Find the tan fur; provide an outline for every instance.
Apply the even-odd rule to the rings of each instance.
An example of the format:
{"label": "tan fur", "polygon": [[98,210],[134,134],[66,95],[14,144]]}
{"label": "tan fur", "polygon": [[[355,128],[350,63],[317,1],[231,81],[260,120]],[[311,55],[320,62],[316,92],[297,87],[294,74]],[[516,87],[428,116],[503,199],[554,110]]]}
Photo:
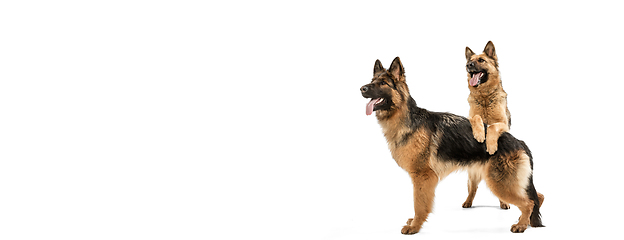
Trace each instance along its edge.
{"label": "tan fur", "polygon": [[413,218],[408,219],[407,224],[402,228],[401,233],[406,234],[414,234],[418,232],[432,210],[435,196],[435,189],[439,180],[438,177],[432,169],[428,167],[422,167],[413,172],[409,172],[413,184],[414,204],[414,210],[415,214]]}
{"label": "tan fur", "polygon": [[[468,208],[472,207],[472,203],[476,194],[477,189],[479,184],[482,180],[484,178],[483,173],[486,171],[482,169],[468,169],[467,171],[469,176],[468,183],[468,192],[469,192],[468,196],[465,201],[462,205],[463,208]],[[499,205],[501,209],[510,209],[510,205],[506,203],[501,200],[499,200]]]}
{"label": "tan fur", "polygon": [[404,125],[402,121],[407,111],[403,105],[398,106],[402,106],[391,116],[384,120],[379,122],[386,138],[392,155],[398,165],[403,169],[409,173],[413,185],[414,207],[415,217],[409,219],[407,224],[400,230],[404,234],[414,234],[418,232],[432,210],[435,191],[439,178],[435,171],[431,168],[429,160],[432,155],[430,151],[431,141],[431,133],[424,128],[420,128],[413,133],[407,143],[403,144],[398,144],[401,140],[401,136],[409,131]]}
{"label": "tan fur", "polygon": [[487,169],[486,183],[492,192],[502,201],[510,203],[517,206],[522,213],[517,224],[512,225],[511,232],[522,232],[527,229],[529,222],[529,218],[532,212],[534,202],[528,198],[525,190],[528,185],[528,180],[531,173],[530,161],[528,156],[523,152],[519,152],[510,156],[502,156],[496,161],[491,161]]}

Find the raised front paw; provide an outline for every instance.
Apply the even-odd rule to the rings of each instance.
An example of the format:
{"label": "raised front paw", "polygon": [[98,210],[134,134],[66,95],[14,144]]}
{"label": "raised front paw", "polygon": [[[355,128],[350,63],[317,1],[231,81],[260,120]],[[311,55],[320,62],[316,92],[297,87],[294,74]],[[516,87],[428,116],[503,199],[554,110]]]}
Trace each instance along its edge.
{"label": "raised front paw", "polygon": [[405,225],[402,229],[401,232],[402,234],[411,235],[419,232],[420,228],[421,227],[417,227],[409,225]]}
{"label": "raised front paw", "polygon": [[497,141],[495,140],[488,139],[488,141],[486,143],[487,148],[487,152],[491,155],[493,155],[497,150]]}
{"label": "raised front paw", "polygon": [[485,140],[485,134],[483,130],[479,131],[480,130],[474,130],[473,128],[473,135],[476,140],[481,143],[483,143]]}

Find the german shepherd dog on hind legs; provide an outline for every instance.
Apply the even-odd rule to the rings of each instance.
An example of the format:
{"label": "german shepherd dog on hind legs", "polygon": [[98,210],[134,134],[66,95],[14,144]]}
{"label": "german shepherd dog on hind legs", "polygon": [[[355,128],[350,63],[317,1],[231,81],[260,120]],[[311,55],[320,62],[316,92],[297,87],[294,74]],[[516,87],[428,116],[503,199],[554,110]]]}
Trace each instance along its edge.
{"label": "german shepherd dog on hind legs", "polygon": [[[486,142],[486,148],[489,154],[494,154],[497,149],[497,141],[502,132],[508,132],[511,125],[511,117],[510,112],[507,106],[507,93],[504,91],[498,68],[498,59],[492,40],[486,44],[482,54],[476,54],[467,46],[465,50],[467,76],[468,87],[470,91],[468,101],[470,106],[469,117],[471,124],[474,137],[479,142]],[[469,177],[468,184],[469,195],[461,207],[467,208],[471,207],[478,185],[481,181],[481,177],[478,173],[468,172]],[[500,201],[500,207],[505,210],[510,208],[507,203]],[[543,196],[539,192],[540,203],[543,203]],[[484,127],[487,126],[487,135]]]}
{"label": "german shepherd dog on hind legs", "polygon": [[[498,60],[493,43],[490,40],[486,45],[482,54],[476,54],[468,47],[466,47],[465,54],[467,62],[466,67],[468,74],[468,87],[470,91],[468,101],[470,106],[469,117],[471,124],[474,137],[478,141],[483,143],[486,139],[485,128],[482,126],[487,126],[488,131],[486,145],[488,153],[493,154],[497,149],[497,140],[502,132],[508,132],[511,125],[510,111],[507,107],[507,95],[503,88],[498,68]],[[478,187],[478,185],[481,181],[481,176],[477,173],[468,172],[468,189],[469,195],[461,207],[470,208]],[[500,200],[500,208],[509,210],[510,206],[506,203]]]}
{"label": "german shepherd dog on hind legs", "polygon": [[[507,107],[507,95],[503,88],[499,73],[496,53],[493,43],[489,40],[482,54],[476,54],[468,47],[466,47],[465,54],[467,60],[466,69],[468,73],[468,87],[470,91],[468,99],[470,107],[469,118],[473,128],[473,136],[480,142],[486,141],[486,145],[488,153],[493,154],[497,149],[497,140],[502,132],[508,132],[511,124],[510,112]],[[487,126],[487,137],[485,133],[484,122]]]}
{"label": "german shepherd dog on hind legs", "polygon": [[376,111],[376,116],[388,143],[391,154],[398,165],[408,173],[412,180],[414,203],[414,217],[409,219],[400,232],[404,234],[414,234],[418,232],[432,210],[436,186],[440,180],[456,170],[466,170],[479,173],[486,180],[486,184],[498,198],[519,208],[522,213],[517,223],[512,225],[510,231],[517,233],[524,232],[530,224],[533,227],[543,227],[539,211],[540,201],[534,186],[532,172],[533,164],[531,152],[525,143],[515,138],[507,132],[502,133],[498,140],[498,151],[492,155],[487,152],[485,144],[474,139],[470,122],[467,118],[448,113],[432,112],[417,106],[410,94],[405,79],[404,70],[400,58],[396,57],[388,70],[384,69],[380,61],[375,62],[373,80],[360,88],[363,97],[371,99],[366,108],[367,116]]}

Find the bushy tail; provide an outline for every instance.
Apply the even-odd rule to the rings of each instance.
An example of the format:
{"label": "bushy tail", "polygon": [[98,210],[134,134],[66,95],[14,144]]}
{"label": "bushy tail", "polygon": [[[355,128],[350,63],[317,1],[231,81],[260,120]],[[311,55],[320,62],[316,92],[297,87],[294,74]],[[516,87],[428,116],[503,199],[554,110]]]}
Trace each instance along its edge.
{"label": "bushy tail", "polygon": [[533,227],[545,227],[542,223],[541,219],[541,215],[539,211],[540,209],[541,203],[537,192],[534,187],[532,173],[529,179],[529,185],[526,190],[529,198],[531,200],[534,202],[533,210],[530,217],[530,225]]}
{"label": "bushy tail", "polygon": [[[530,200],[533,200],[534,204],[532,213],[530,217],[530,225],[533,227],[545,227],[541,221],[541,215],[539,211],[541,204],[538,194],[534,186],[533,181],[533,174],[531,174],[529,178],[529,184],[526,190]],[[524,141],[520,141],[521,144],[526,153],[528,154],[530,161],[531,170],[533,170],[533,158],[532,154],[530,150]]]}

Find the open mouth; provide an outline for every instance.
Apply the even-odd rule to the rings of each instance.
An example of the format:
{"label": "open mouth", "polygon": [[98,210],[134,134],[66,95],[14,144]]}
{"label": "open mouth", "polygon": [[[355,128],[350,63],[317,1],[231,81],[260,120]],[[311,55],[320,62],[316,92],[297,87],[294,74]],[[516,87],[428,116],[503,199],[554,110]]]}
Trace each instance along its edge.
{"label": "open mouth", "polygon": [[375,99],[371,99],[371,101],[367,104],[366,109],[366,115],[371,115],[374,110],[376,110],[375,107],[380,105],[385,102],[385,99],[383,98],[373,98]]}
{"label": "open mouth", "polygon": [[471,78],[469,81],[469,85],[473,87],[476,87],[483,83],[485,83],[487,80],[487,73],[485,72],[471,72]]}

